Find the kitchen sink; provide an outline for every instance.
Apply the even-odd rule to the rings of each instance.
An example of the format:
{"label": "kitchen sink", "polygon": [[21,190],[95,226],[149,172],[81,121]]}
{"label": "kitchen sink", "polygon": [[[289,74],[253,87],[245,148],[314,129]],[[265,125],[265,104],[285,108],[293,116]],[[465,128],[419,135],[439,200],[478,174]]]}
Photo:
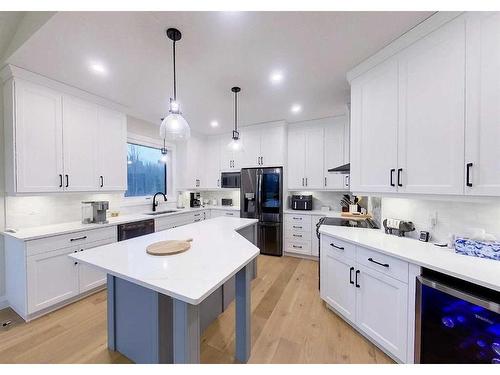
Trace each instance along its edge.
{"label": "kitchen sink", "polygon": [[151,212],[146,213],[146,215],[151,215],[153,216],[163,214],[178,212],[178,210],[167,210],[163,211],[159,211]]}

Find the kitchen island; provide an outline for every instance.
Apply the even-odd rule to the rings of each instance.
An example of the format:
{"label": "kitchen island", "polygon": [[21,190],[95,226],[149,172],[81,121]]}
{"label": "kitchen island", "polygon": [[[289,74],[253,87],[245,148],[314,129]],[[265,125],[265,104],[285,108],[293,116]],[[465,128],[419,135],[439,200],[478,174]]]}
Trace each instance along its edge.
{"label": "kitchen island", "polygon": [[[259,255],[259,249],[251,242],[257,220],[220,217],[159,232],[136,238],[91,249],[87,251],[69,255],[73,260],[91,266],[108,273],[108,348],[116,350],[138,363],[198,363],[200,358],[200,304],[232,277],[236,275],[236,360],[246,363],[250,354],[250,282],[252,275],[251,263]],[[147,246],[158,241],[193,238],[190,250],[169,256],[153,256],[146,253]]]}

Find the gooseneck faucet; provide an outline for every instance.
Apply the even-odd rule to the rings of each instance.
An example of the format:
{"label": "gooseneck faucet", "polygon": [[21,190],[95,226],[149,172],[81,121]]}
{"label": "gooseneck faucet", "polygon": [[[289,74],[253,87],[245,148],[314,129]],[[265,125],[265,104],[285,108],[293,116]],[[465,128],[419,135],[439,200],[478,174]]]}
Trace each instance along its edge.
{"label": "gooseneck faucet", "polygon": [[157,205],[158,207],[158,201],[157,203],[156,198],[158,195],[162,195],[166,203],[167,199],[166,195],[162,192],[156,192],[153,197],[152,210],[154,213],[156,210]]}

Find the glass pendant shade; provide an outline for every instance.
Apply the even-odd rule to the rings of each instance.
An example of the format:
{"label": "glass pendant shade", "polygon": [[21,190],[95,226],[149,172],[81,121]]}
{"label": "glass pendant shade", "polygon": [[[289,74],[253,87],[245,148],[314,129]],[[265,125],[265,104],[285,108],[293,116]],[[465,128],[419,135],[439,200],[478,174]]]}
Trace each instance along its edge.
{"label": "glass pendant shade", "polygon": [[243,144],[240,138],[236,139],[233,138],[227,145],[228,151],[236,152],[240,152],[243,151]]}
{"label": "glass pendant shade", "polygon": [[187,122],[180,113],[169,113],[169,115],[163,119],[160,128],[160,137],[163,139],[173,141],[182,141],[186,140],[190,138],[190,128]]}

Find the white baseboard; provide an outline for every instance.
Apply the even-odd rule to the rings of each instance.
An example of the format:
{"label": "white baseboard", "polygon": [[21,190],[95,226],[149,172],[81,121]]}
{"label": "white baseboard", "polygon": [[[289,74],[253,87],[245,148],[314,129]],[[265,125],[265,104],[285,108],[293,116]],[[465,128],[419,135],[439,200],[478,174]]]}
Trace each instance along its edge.
{"label": "white baseboard", "polygon": [[5,308],[9,306],[8,302],[6,298],[6,296],[0,296],[0,310]]}

